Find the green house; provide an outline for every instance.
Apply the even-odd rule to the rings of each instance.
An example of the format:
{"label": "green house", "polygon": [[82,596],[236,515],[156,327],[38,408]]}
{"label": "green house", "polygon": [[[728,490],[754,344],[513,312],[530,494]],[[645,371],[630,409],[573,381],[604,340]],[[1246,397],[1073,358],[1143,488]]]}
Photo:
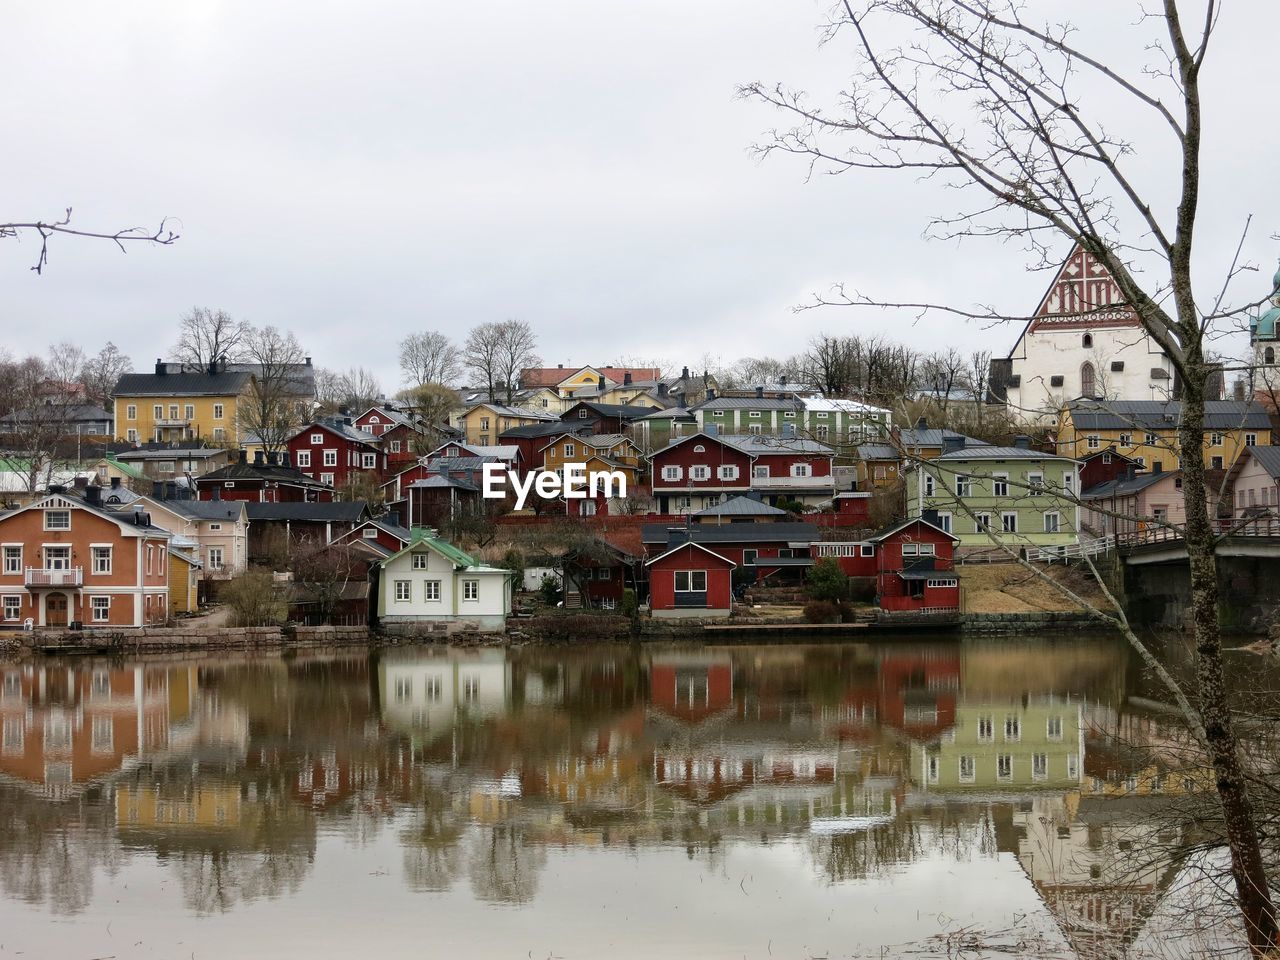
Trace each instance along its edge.
{"label": "green house", "polygon": [[961,547],[993,547],[997,543],[1014,548],[1063,546],[1077,542],[1081,518],[1077,500],[1080,462],[1070,458],[1031,449],[1027,446],[964,446],[956,444],[936,459],[911,465],[907,479],[907,516],[918,517],[925,511],[937,512],[936,525],[959,538]]}

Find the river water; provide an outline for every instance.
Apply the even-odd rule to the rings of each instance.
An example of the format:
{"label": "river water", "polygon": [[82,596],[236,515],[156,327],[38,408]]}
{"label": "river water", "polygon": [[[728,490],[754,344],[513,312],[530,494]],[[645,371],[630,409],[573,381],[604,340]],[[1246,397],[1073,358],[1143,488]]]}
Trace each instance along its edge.
{"label": "river water", "polygon": [[1178,893],[1189,826],[1160,812],[1203,794],[1202,773],[1177,758],[1186,741],[1172,713],[1150,694],[1122,641],[1082,638],[1074,640],[646,648],[403,649],[282,655],[0,662],[0,958],[492,957],[497,958],[775,958],[917,956],[1138,956],[1161,917],[1188,912]]}

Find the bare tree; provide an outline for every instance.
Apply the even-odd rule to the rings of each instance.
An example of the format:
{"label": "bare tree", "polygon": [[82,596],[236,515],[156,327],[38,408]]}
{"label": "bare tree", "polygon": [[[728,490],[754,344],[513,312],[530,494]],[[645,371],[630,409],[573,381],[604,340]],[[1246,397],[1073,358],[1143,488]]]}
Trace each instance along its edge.
{"label": "bare tree", "polygon": [[302,596],[313,612],[319,624],[330,624],[342,601],[347,596],[349,585],[363,581],[365,562],[351,544],[328,544],[319,539],[310,538],[304,540],[295,546],[290,561],[290,568]]}
{"label": "bare tree", "polygon": [[48,248],[50,239],[56,235],[74,236],[83,238],[107,240],[113,242],[123,252],[127,252],[126,244],[139,243],[149,243],[159,245],[170,245],[180,237],[168,227],[167,217],[154,231],[136,227],[110,232],[83,230],[71,227],[72,208],[67,207],[62,220],[0,223],[0,239],[18,239],[27,234],[39,237],[40,247],[35,264],[30,268],[39,275],[48,264]]}
{"label": "bare tree", "polygon": [[463,347],[463,364],[468,373],[474,378],[476,386],[485,385],[487,393],[486,399],[493,400],[497,385],[501,383],[502,353],[501,343],[503,335],[500,323],[491,322],[478,325],[470,331]]}
{"label": "bare tree", "polygon": [[952,401],[964,385],[964,378],[968,365],[968,360],[963,353],[954,347],[949,347],[944,350],[936,351],[924,357],[920,365],[920,378],[923,389],[935,402],[944,416]]}
{"label": "bare tree", "polygon": [[401,391],[397,398],[407,405],[420,423],[420,433],[415,434],[414,453],[425,453],[438,446],[443,438],[449,417],[458,406],[458,397],[454,390],[439,383],[425,383],[413,388]]}
{"label": "bare tree", "polygon": [[26,460],[27,491],[34,492],[52,476],[62,443],[72,432],[70,417],[81,397],[79,379],[84,360],[82,351],[73,344],[64,343],[53,346],[47,359],[30,355],[22,360],[0,362],[0,409],[5,411],[3,430],[8,448]]}
{"label": "bare tree", "polygon": [[131,371],[133,362],[110,340],[97,354],[86,359],[81,367],[80,380],[86,401],[101,407],[108,412],[113,412],[113,393],[116,385],[122,375]]}
{"label": "bare tree", "polygon": [[214,360],[237,362],[244,360],[248,340],[252,330],[245,321],[235,319],[224,310],[201,307],[194,307],[179,320],[179,336],[171,351],[174,361],[196,368],[206,368]]}
{"label": "bare tree", "polygon": [[366,409],[383,397],[383,390],[375,375],[365,367],[353,366],[341,375],[339,385],[342,398],[341,405],[351,410]]}
{"label": "bare tree", "polygon": [[512,404],[518,386],[521,369],[539,364],[541,360],[537,352],[537,339],[531,327],[524,321],[510,319],[497,324],[496,335],[496,365],[495,372],[505,393],[505,403]]}
{"label": "bare tree", "polygon": [[282,331],[274,326],[267,326],[260,329],[249,329],[242,342],[242,355],[245,363],[252,366],[254,381],[251,402],[241,406],[238,429],[255,434],[266,452],[276,452],[283,448],[288,440],[310,417],[310,398],[299,396],[298,371],[306,364],[303,349],[291,332]]}
{"label": "bare tree", "polygon": [[431,383],[448,384],[455,380],[461,369],[461,354],[459,349],[446,334],[432,331],[412,333],[401,340],[399,362],[404,381],[410,387]]}
{"label": "bare tree", "polygon": [[[1218,13],[1218,0],[1201,0],[1187,28],[1179,0],[1160,0],[1159,11],[1139,18],[1139,29],[1155,23],[1163,37],[1138,42],[1155,59],[1133,78],[1114,67],[1117,36],[1108,32],[1106,54],[1089,52],[1086,35],[1074,25],[1032,23],[1015,0],[840,0],[832,11],[825,42],[848,38],[855,63],[851,90],[832,111],[810,104],[805,94],[782,86],[748,85],[742,95],[771,105],[790,117],[795,126],[774,132],[759,149],[801,155],[815,168],[832,171],[908,171],[920,179],[935,177],[975,200],[968,209],[933,219],[934,236],[1018,238],[1047,266],[1060,240],[1078,244],[1108,270],[1146,332],[1169,355],[1182,383],[1182,416],[1179,426],[1196,659],[1195,704],[1166,672],[1166,682],[1212,759],[1237,900],[1253,952],[1262,956],[1280,941],[1254,813],[1223,673],[1215,535],[1208,513],[1203,459],[1205,398],[1212,368],[1206,347],[1215,325],[1239,312],[1226,303],[1230,282],[1240,269],[1238,248],[1219,290],[1198,298],[1191,270],[1199,196],[1202,137],[1201,77]],[[991,321],[1002,319],[994,309],[884,302],[841,290],[830,302],[909,309]],[[1150,128],[1135,124],[1129,137],[1107,121],[1119,102],[1155,121]],[[1144,171],[1155,171],[1150,184],[1127,162],[1141,147],[1133,138],[1154,129],[1166,138],[1144,154]],[[1162,186],[1168,179],[1178,184],[1172,204]],[[1123,243],[1125,235],[1142,234],[1144,247]]]}

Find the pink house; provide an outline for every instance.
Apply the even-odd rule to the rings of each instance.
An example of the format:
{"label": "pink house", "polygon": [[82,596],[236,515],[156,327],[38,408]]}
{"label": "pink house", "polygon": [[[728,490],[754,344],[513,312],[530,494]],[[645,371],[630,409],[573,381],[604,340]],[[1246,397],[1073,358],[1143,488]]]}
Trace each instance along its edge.
{"label": "pink house", "polygon": [[1244,448],[1233,464],[1228,476],[1228,488],[1231,497],[1233,518],[1243,518],[1269,514],[1275,516],[1280,513],[1280,447],[1262,446],[1252,446]]}

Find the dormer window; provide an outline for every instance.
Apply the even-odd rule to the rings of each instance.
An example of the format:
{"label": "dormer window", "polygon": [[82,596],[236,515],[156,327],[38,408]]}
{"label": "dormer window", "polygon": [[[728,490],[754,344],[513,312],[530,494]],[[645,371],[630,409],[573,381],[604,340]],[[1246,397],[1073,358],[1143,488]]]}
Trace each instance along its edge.
{"label": "dormer window", "polygon": [[704,453],[706,449],[704,445],[697,445],[693,448],[695,453]]}
{"label": "dormer window", "polygon": [[579,419],[586,419],[588,416],[588,410],[585,408],[579,410],[578,415]]}

